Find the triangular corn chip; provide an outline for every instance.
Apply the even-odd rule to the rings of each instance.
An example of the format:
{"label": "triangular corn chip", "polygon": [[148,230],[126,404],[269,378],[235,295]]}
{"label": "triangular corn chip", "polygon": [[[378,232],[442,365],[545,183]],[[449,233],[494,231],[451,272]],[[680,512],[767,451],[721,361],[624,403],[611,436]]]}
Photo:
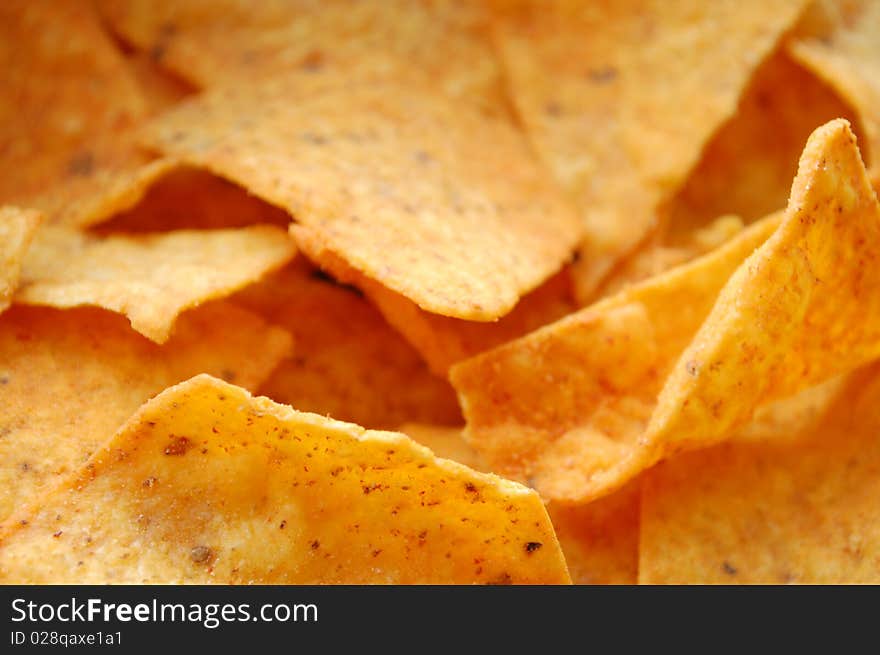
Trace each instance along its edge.
{"label": "triangular corn chip", "polygon": [[325,415],[375,429],[390,429],[411,420],[443,424],[460,424],[462,420],[455,393],[447,381],[431,374],[417,352],[385,322],[380,313],[354,289],[339,285],[299,257],[294,263],[234,296],[233,301],[263,316],[266,320],[287,330],[294,336],[296,347],[292,356],[281,363],[257,392],[276,401],[306,411]]}
{"label": "triangular corn chip", "polygon": [[[880,376],[875,365],[825,392],[818,412],[809,405],[793,415],[790,408],[772,428],[765,426],[758,437],[745,433],[722,445],[684,455],[659,465],[644,476],[639,574],[642,583],[733,584],[843,584],[880,582],[880,440]],[[779,404],[797,406],[802,399],[798,396]]]}
{"label": "triangular corn chip", "polygon": [[256,226],[237,229],[206,231],[178,231],[162,234],[97,236],[69,228],[45,226],[37,234],[24,260],[20,286],[14,302],[64,308],[88,305],[98,306],[125,314],[136,331],[159,343],[167,341],[177,318],[182,312],[204,302],[226,296],[280,267],[295,255],[295,246],[285,231],[273,226]]}
{"label": "triangular corn chip", "polygon": [[779,215],[755,224],[716,251],[621,292],[524,337],[452,367],[449,378],[458,391],[467,423],[464,435],[498,473],[528,482],[546,497],[561,500],[587,501],[582,478],[572,472],[581,469],[587,475],[602,465],[616,462],[627,443],[635,443],[644,431],[664,381],[679,355],[710,311],[716,295],[733,272],[779,225]]}
{"label": "triangular corn chip", "polygon": [[5,582],[133,582],[368,583],[568,583],[570,576],[539,495],[523,486],[440,459],[401,433],[374,432],[253,397],[240,388],[203,374],[169,389],[144,405],[68,484],[45,495],[34,507],[17,515],[0,535],[0,578]]}
{"label": "triangular corn chip", "polygon": [[206,371],[254,390],[290,350],[291,338],[283,330],[267,325],[261,318],[227,303],[213,303],[182,315],[171,341],[160,347],[132,331],[123,317],[98,309],[87,308],[68,310],[15,306],[0,316],[0,514],[0,521],[39,491],[79,468],[143,402],[169,385]]}
{"label": "triangular corn chip", "polygon": [[[576,504],[606,494],[661,459],[679,451],[713,444],[750,419],[756,407],[860,366],[880,354],[880,300],[871,295],[880,267],[871,263],[880,257],[880,208],[868,180],[852,133],[845,120],[835,120],[815,131],[804,150],[787,209],[777,230],[728,280],[705,321],[690,322],[716,294],[687,294],[685,302],[664,303],[661,314],[647,313],[640,303],[625,305],[616,297],[525,338],[453,368],[452,381],[463,397],[468,437],[498,471],[531,478],[544,496]],[[622,294],[643,293],[642,300],[662,298],[660,282],[667,294],[696,273],[707,291],[723,278],[705,274],[704,266],[719,257],[712,254]],[[522,366],[534,380],[553,380],[554,385],[539,391],[533,383],[513,393],[505,388],[523,376]],[[741,238],[718,251],[729,253]]]}
{"label": "triangular corn chip", "polygon": [[308,253],[331,252],[368,277],[405,296],[427,311],[472,320],[491,321],[509,312],[520,298],[559,270],[571,254],[581,234],[578,220],[533,159],[527,144],[506,121],[485,117],[424,87],[392,84],[344,84],[313,94],[301,94],[291,81],[272,81],[257,87],[239,87],[203,96],[159,118],[145,129],[145,143],[238,183],[265,200],[288,210],[297,223],[291,229]]}
{"label": "triangular corn chip", "polygon": [[825,80],[834,88],[857,110],[865,131],[866,139],[862,147],[866,160],[873,166],[880,157],[880,41],[877,37],[880,30],[880,4],[873,0],[815,0],[799,25],[794,36],[788,43],[789,52],[799,61]]}
{"label": "triangular corn chip", "polygon": [[618,258],[634,248],[652,229],[657,206],[676,191],[699,160],[704,145],[723,122],[733,115],[749,77],[796,19],[807,2],[803,0],[646,1],[602,2],[536,1],[498,2],[496,37],[514,105],[540,155],[575,200],[588,230],[576,270],[579,298],[587,298]]}
{"label": "triangular corn chip", "polygon": [[10,305],[14,293],[19,284],[20,272],[25,255],[35,232],[42,219],[40,212],[11,206],[1,206],[0,211],[0,314]]}

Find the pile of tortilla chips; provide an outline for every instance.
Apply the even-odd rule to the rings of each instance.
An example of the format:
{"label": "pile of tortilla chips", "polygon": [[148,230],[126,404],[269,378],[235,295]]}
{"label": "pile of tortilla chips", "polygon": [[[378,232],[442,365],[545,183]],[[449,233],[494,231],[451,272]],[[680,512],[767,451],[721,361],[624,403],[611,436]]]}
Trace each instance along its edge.
{"label": "pile of tortilla chips", "polygon": [[871,0],[550,0],[346,0],[243,3],[236,0],[6,0],[0,8],[0,416],[0,583],[451,584],[880,583],[880,4]]}

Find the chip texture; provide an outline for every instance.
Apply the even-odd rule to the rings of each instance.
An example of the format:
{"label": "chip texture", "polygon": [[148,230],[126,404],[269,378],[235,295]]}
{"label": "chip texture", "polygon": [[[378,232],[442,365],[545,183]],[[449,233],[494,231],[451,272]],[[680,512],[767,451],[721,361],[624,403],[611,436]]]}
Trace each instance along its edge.
{"label": "chip texture", "polygon": [[291,231],[308,253],[331,252],[368,277],[405,296],[427,311],[472,320],[491,321],[509,312],[521,297],[560,269],[581,237],[578,220],[533,159],[526,143],[505,120],[487,118],[424,87],[390,84],[340,84],[319,93],[300,93],[295,82],[274,80],[256,87],[230,89],[203,96],[161,117],[145,130],[145,143],[238,183],[256,195],[290,212],[296,222]]}
{"label": "chip texture", "polygon": [[0,577],[3,581],[294,583],[568,583],[570,578],[543,505],[536,493],[517,484],[438,458],[400,433],[366,431],[361,427],[295,411],[203,374],[167,390],[142,407],[70,483],[48,494],[32,509],[0,535]]}

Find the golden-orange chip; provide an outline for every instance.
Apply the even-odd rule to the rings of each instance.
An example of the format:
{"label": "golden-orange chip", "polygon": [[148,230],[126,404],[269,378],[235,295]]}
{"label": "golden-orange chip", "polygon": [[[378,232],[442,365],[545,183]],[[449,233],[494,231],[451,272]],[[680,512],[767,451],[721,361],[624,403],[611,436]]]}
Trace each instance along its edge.
{"label": "golden-orange chip", "polygon": [[368,431],[358,426],[292,410],[203,374],[169,389],[144,405],[69,483],[50,492],[0,532],[0,578],[5,582],[197,582],[236,583],[568,583],[570,576],[539,495],[521,485],[438,458],[401,433]]}
{"label": "golden-orange chip", "polygon": [[490,321],[508,313],[520,298],[559,270],[570,256],[582,232],[577,218],[534,160],[524,139],[505,121],[484,116],[418,85],[346,83],[342,80],[318,93],[302,93],[294,80],[274,80],[258,86],[232,88],[203,96],[160,117],[144,131],[145,143],[236,182],[264,200],[288,210],[297,222],[291,229],[307,253],[331,252],[360,272],[408,298],[427,311],[470,320]]}
{"label": "golden-orange chip", "polygon": [[254,226],[237,229],[206,231],[179,231],[158,234],[97,236],[69,228],[45,226],[37,234],[24,260],[20,288],[15,296],[15,302],[64,308],[88,305],[100,306],[127,315],[134,329],[157,343],[165,343],[180,313],[204,302],[226,296],[280,267],[295,255],[295,246],[286,232],[274,226]]}
{"label": "golden-orange chip", "polygon": [[20,273],[23,260],[36,230],[43,216],[35,210],[27,210],[11,206],[1,206],[0,211],[0,314],[11,304],[13,295],[19,283]]}

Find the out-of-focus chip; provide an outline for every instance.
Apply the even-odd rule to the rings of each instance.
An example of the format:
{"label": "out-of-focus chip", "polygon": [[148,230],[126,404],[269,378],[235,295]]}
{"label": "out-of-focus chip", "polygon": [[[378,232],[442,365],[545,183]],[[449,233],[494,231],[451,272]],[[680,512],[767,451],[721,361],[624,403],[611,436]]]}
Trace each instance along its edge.
{"label": "out-of-focus chip", "polygon": [[691,174],[684,186],[661,212],[664,223],[663,242],[673,247],[688,241],[694,232],[722,214],[735,214],[747,223],[785,207],[801,151],[810,134],[818,127],[840,116],[854,121],[856,114],[826,83],[796,62],[783,49],[778,51],[757,70],[739,105],[737,112],[719,131],[708,145],[699,164]]}
{"label": "out-of-focus chip", "polygon": [[44,210],[48,222],[63,222],[83,225],[99,221],[132,198],[138,188],[147,185],[172,164],[168,162],[151,162],[150,157],[134,148],[129,131],[149,114],[149,106],[122,55],[102,31],[90,2],[83,0],[48,0],[44,2],[9,0],[0,4],[0,67],[5,71],[0,82],[0,155],[4,173],[0,182],[0,200]]}
{"label": "out-of-focus chip", "polygon": [[272,81],[257,87],[240,87],[206,95],[162,116],[145,131],[145,142],[167,153],[231,179],[263,199],[288,210],[297,222],[291,229],[308,253],[331,252],[360,272],[408,298],[427,311],[470,320],[491,321],[509,312],[519,299],[561,268],[581,236],[579,221],[536,163],[524,139],[505,121],[485,117],[422,86],[392,84],[342,84],[317,94],[299,95],[296,82]]}
{"label": "out-of-focus chip", "polygon": [[734,114],[739,98],[753,71],[797,18],[806,3],[802,0],[763,0],[708,2],[701,0],[666,2],[660,0],[589,3],[576,0],[498,2],[496,37],[515,107],[538,151],[577,203],[588,230],[576,276],[579,297],[587,298],[620,256],[635,247],[653,228],[657,206],[676,192],[698,160],[704,146],[721,124]]}
{"label": "out-of-focus chip", "polygon": [[238,0],[99,0],[98,5],[114,31],[158,62],[202,87],[239,84],[262,78],[299,74],[320,78],[323,74],[343,71],[349,78],[366,80],[418,75],[460,101],[483,103],[496,112],[502,96],[499,71],[487,37],[486,16],[481,4],[459,0],[416,2],[408,0],[384,0],[375,3],[352,0],[275,0],[255,4]]}
{"label": "out-of-focus chip", "polygon": [[779,404],[795,406],[795,414],[784,410],[785,420],[776,422],[775,430],[762,429],[762,439],[737,437],[731,442],[664,462],[644,476],[639,574],[641,583],[741,584],[792,583],[823,584],[880,583],[880,507],[876,500],[880,491],[880,374],[875,365],[836,386],[820,411],[799,411],[800,396]]}
{"label": "out-of-focus chip", "polygon": [[39,230],[24,259],[20,285],[14,300],[18,303],[45,305],[62,308],[90,305],[102,307],[127,315],[134,329],[157,343],[165,343],[179,314],[206,301],[226,296],[259,279],[265,274],[280,267],[295,255],[295,246],[286,231],[272,226],[256,226],[237,229],[208,231],[185,231],[148,235],[97,236],[69,228],[46,226]]}
{"label": "out-of-focus chip", "polygon": [[[848,123],[840,118],[814,131],[803,153],[787,210],[778,229],[728,280],[699,330],[687,318],[699,317],[714,294],[687,293],[685,299],[661,304],[659,320],[640,303],[623,304],[616,296],[541,331],[453,368],[452,381],[463,397],[468,437],[498,471],[532,478],[543,496],[576,504],[606,494],[662,458],[685,449],[709,445],[750,419],[756,407],[862,365],[880,354],[880,299],[872,293],[880,268],[871,264],[880,256],[880,211]],[[687,286],[697,283],[689,277],[717,257],[709,256],[629,291],[655,301],[686,286],[669,282],[684,277]],[[704,291],[720,279],[702,274]],[[682,311],[688,302],[693,312]]]}
{"label": "out-of-focus chip", "polygon": [[[639,525],[639,500],[640,482],[636,481],[609,496],[579,507],[565,507],[550,502],[548,511],[564,554],[574,584],[635,584],[637,580]],[[437,456],[457,461],[477,470],[489,471],[485,461],[463,440],[460,429],[420,424],[405,424],[399,430],[432,450]]]}
{"label": "out-of-focus chip", "polygon": [[538,494],[518,484],[439,458],[400,433],[367,431],[358,426],[292,410],[203,374],[167,390],[142,407],[70,483],[49,493],[0,533],[0,579],[6,582],[44,582],[391,583],[566,583],[570,580],[549,519]]}
{"label": "out-of-focus chip", "polygon": [[149,187],[138,202],[130,209],[117,214],[96,228],[100,233],[125,232],[154,232],[184,229],[220,229],[262,224],[270,224],[286,227],[292,222],[288,213],[253,196],[239,186],[201,169],[182,167],[166,174]]}
{"label": "out-of-focus chip", "polygon": [[840,92],[858,112],[867,137],[862,148],[872,166],[880,154],[880,39],[876,38],[880,30],[880,4],[872,0],[815,0],[799,24],[794,37],[788,43],[789,52],[799,61],[812,70]]}
{"label": "out-of-focus chip", "polygon": [[226,303],[212,303],[181,316],[171,341],[160,347],[132,331],[124,318],[103,310],[88,308],[69,310],[14,306],[0,317],[0,453],[0,521],[35,494],[76,469],[145,401],[167,386],[204,371],[255,389],[290,350],[291,337],[282,330],[268,325],[257,316]]}
{"label": "out-of-focus chip", "polygon": [[623,291],[529,335],[452,367],[450,379],[459,393],[467,423],[465,437],[486,458],[493,471],[528,482],[548,498],[570,501],[586,500],[584,478],[594,471],[618,462],[626,449],[639,442],[667,375],[710,310],[716,296],[730,275],[779,225],[780,216],[771,216],[747,229],[716,251]]}
{"label": "out-of-focus chip", "polygon": [[493,323],[470,321],[429,313],[419,308],[414,302],[356,271],[339,257],[326,251],[308,252],[311,244],[307,241],[302,244],[305,250],[338,280],[358,288],[379,308],[386,320],[406,338],[425,360],[432,371],[438,376],[446,378],[450,367],[456,363],[526,334],[563,317],[576,309],[571,288],[570,270],[566,267],[535,290],[522,297],[512,311]]}
{"label": "out-of-focus chip", "polygon": [[460,424],[462,420],[455,393],[448,382],[431,374],[416,351],[385,322],[380,313],[355,290],[335,283],[300,257],[296,262],[236,295],[234,301],[260,314],[272,323],[283,327],[294,336],[296,347],[293,356],[282,363],[259,389],[259,393],[303,411],[318,413],[373,428],[391,429],[408,420],[445,424]]}
{"label": "out-of-focus chip", "polygon": [[18,286],[21,268],[26,252],[37,228],[42,219],[42,215],[38,211],[3,205],[0,209],[0,314],[11,304],[13,294]]}

